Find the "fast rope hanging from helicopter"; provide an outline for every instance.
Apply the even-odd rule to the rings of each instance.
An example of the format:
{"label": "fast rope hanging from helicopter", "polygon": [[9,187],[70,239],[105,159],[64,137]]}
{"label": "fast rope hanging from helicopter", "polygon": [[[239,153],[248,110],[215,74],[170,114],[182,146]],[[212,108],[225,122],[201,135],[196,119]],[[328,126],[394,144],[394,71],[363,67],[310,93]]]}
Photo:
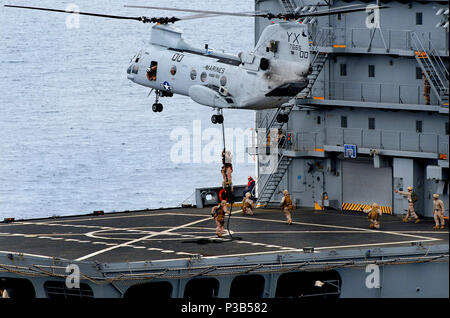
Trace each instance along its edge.
{"label": "fast rope hanging from helicopter", "polygon": [[[221,122],[222,128],[223,145],[222,160],[223,168],[224,182],[223,187],[227,194],[227,198],[229,203],[230,203],[230,209],[227,222],[227,230],[228,234],[230,237],[229,241],[238,240],[242,240],[242,238],[238,237],[233,237],[229,228],[230,220],[232,213],[234,201],[234,194],[232,185],[231,180],[228,180],[227,168],[226,163],[226,151],[225,134],[225,130],[223,121]],[[231,161],[229,164],[231,165]]]}

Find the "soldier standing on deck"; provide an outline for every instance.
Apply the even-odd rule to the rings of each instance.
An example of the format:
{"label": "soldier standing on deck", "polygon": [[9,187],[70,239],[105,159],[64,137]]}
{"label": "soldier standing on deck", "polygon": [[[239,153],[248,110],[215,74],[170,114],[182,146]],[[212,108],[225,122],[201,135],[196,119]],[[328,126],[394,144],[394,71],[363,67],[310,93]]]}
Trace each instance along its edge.
{"label": "soldier standing on deck", "polygon": [[254,206],[254,202],[250,199],[251,195],[251,193],[249,192],[247,192],[244,197],[242,203],[242,211],[244,215],[246,214],[253,215],[253,211],[252,210]]}
{"label": "soldier standing on deck", "polygon": [[295,210],[295,205],[294,205],[290,196],[288,192],[288,190],[284,190],[283,193],[284,195],[282,199],[280,204],[286,217],[288,225],[292,224],[292,220],[291,213],[292,212]]}
{"label": "soldier standing on deck", "polygon": [[410,217],[414,218],[415,219],[415,223],[419,223],[421,221],[420,220],[415,212],[414,207],[414,205],[417,200],[417,195],[413,192],[413,188],[410,186],[407,188],[408,192],[394,190],[395,193],[398,193],[406,197],[408,201],[408,208],[407,213],[404,219],[403,218],[403,222],[407,223],[408,222]]}
{"label": "soldier standing on deck", "polygon": [[433,211],[435,223],[436,225],[432,228],[437,229],[444,229],[445,222],[444,217],[444,205],[443,201],[439,199],[439,195],[437,194],[433,194],[433,206],[434,204]]}
{"label": "soldier standing on deck", "polygon": [[222,237],[224,229],[225,215],[229,213],[226,206],[227,202],[224,200],[222,200],[221,203],[216,206],[215,205],[212,209],[211,214],[215,219],[216,223],[216,235],[220,238]]}

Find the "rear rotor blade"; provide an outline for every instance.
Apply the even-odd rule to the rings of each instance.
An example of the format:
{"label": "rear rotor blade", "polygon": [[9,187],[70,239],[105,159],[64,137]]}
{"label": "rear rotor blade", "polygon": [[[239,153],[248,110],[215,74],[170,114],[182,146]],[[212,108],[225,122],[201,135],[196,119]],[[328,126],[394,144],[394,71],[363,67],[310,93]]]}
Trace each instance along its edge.
{"label": "rear rotor blade", "polygon": [[349,13],[354,12],[365,11],[373,9],[380,9],[389,8],[386,6],[380,6],[368,7],[364,6],[362,7],[350,8],[346,8],[344,9],[338,8],[327,10],[317,11],[309,13],[299,14],[296,15],[300,18],[305,17],[324,16],[338,14]]}
{"label": "rear rotor blade", "polygon": [[161,10],[172,11],[182,12],[195,13],[202,13],[206,14],[223,15],[235,16],[254,17],[257,13],[255,12],[250,12],[252,13],[244,12],[232,12],[212,11],[206,10],[186,9],[176,8],[164,7],[150,6],[128,5],[124,5],[124,7],[132,8],[149,9]]}
{"label": "rear rotor blade", "polygon": [[301,13],[301,11],[299,12],[282,14],[278,14],[255,12],[234,12],[212,11],[207,10],[187,9],[164,7],[150,6],[128,5],[123,6],[130,8],[149,9],[162,10],[183,12],[198,13],[221,15],[233,16],[248,17],[260,17],[270,19],[284,19],[293,20],[305,17],[322,16],[355,12],[362,11],[366,11],[367,8],[374,9],[379,9],[388,8],[385,6],[377,6],[369,7],[353,4],[354,5],[343,6],[335,8],[319,11]]}

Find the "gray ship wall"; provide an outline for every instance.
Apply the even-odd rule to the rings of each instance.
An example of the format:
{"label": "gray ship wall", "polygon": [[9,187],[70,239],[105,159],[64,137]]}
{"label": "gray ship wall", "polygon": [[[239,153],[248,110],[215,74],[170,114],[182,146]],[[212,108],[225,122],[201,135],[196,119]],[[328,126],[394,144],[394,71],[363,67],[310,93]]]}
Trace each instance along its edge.
{"label": "gray ship wall", "polygon": [[[284,154],[294,158],[272,198],[272,202],[280,202],[282,189],[287,188],[300,206],[313,207],[322,201],[322,196],[328,195],[326,206],[340,209],[343,203],[370,204],[374,202],[388,206],[394,214],[404,214],[407,209],[406,198],[394,193],[395,189],[406,191],[407,186],[413,186],[419,197],[415,210],[422,216],[433,217],[432,193],[438,193],[444,202],[447,217],[449,204],[448,159],[448,141],[449,135],[448,105],[441,105],[433,88],[430,93],[430,105],[426,105],[423,91],[424,81],[421,77],[421,67],[414,54],[417,39],[427,52],[434,48],[448,71],[448,31],[434,26],[442,19],[435,14],[438,9],[448,7],[448,1],[409,2],[383,1],[390,8],[381,10],[380,29],[370,30],[365,25],[367,13],[355,13],[338,16],[318,18],[318,23],[309,26],[312,39],[317,34],[326,34],[325,40],[319,43],[319,51],[328,52],[328,57],[312,89],[310,98],[296,101],[288,123],[282,129],[293,134],[295,140]],[[256,2],[256,10],[284,13],[283,1],[265,0]],[[356,145],[358,158],[352,160],[343,157],[344,144]],[[257,18],[255,30],[256,40],[269,21]],[[369,4],[361,1],[332,1],[332,7],[354,4]],[[318,1],[300,0],[290,0],[297,6],[316,4]],[[258,111],[256,123],[265,116],[270,111]],[[416,24],[416,13],[422,13],[422,24]],[[341,117],[346,117],[347,127],[341,127]],[[374,67],[374,76],[369,76],[369,65]],[[346,73],[341,74],[341,65],[345,65]],[[375,127],[368,127],[371,119]],[[352,162],[362,163],[352,167]]]}
{"label": "gray ship wall", "polygon": [[340,296],[343,298],[357,298],[361,297],[378,298],[435,298],[442,297],[442,291],[447,287],[445,282],[449,280],[448,273],[448,264],[443,263],[433,264],[411,264],[399,267],[391,266],[384,266],[380,271],[380,288],[374,288],[368,289],[365,284],[368,274],[364,271],[352,269],[340,269],[338,271],[342,279],[342,292]]}
{"label": "gray ship wall", "polygon": [[[3,269],[0,275],[0,281],[14,292],[17,286],[10,283],[19,280],[27,283],[27,290],[22,288],[21,292],[37,298],[64,298],[70,295],[74,298],[88,295],[79,289],[65,287],[68,274],[65,270],[66,265],[77,265],[82,276],[80,283],[81,289],[85,291],[89,290],[89,297],[98,298],[110,298],[145,299],[145,297],[166,298],[228,298],[240,293],[240,289],[246,289],[255,298],[298,298],[304,296],[316,296],[320,298],[449,298],[449,278],[448,245],[442,244],[427,246],[410,246],[368,249],[324,250],[317,253],[279,253],[241,257],[185,259],[148,262],[97,264],[90,262],[65,261],[48,258],[44,259],[22,254],[13,256],[0,253],[0,263]],[[57,282],[61,287],[57,290],[50,290],[46,285]],[[323,283],[327,286],[323,289],[315,287],[318,282]]]}

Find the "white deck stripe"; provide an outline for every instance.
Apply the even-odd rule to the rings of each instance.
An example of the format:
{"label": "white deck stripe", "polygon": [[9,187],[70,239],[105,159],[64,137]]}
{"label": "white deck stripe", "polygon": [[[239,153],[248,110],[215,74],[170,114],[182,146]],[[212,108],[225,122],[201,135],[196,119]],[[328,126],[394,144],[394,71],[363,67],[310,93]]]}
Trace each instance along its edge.
{"label": "white deck stripe", "polygon": [[[419,242],[424,242],[440,240],[442,239],[434,239],[432,240],[423,240],[403,241],[397,242],[375,243],[368,244],[352,245],[337,246],[321,247],[314,247],[315,253],[319,250],[324,250],[331,249],[329,250],[338,249],[349,248],[354,247],[365,247],[385,245],[408,244]],[[277,251],[259,252],[251,253],[233,254],[225,255],[211,256],[201,257],[205,259],[213,258],[218,259],[216,258],[237,257],[245,256],[260,255],[264,255],[278,253],[286,254],[294,252],[303,252],[303,248],[298,248],[296,249],[292,249],[284,251]]]}
{"label": "white deck stripe", "polygon": [[[207,221],[211,221],[211,216],[207,217],[209,218],[206,218],[198,220],[179,226],[171,228],[161,232],[148,235],[141,238],[137,239],[111,247],[83,256],[75,260],[77,261],[81,261],[106,252],[122,247],[130,245],[147,239],[155,236],[162,235],[175,231],[179,229]],[[242,211],[243,210],[239,210],[234,212],[231,214],[237,213]]]}
{"label": "white deck stripe", "polygon": [[[342,226],[333,225],[319,224],[310,223],[296,222],[292,222],[292,224],[295,224],[311,226],[322,227],[337,228],[350,230],[354,230],[366,232],[379,233],[390,234],[394,235],[410,237],[414,238],[418,238],[426,240],[434,240],[433,238],[415,235],[404,233],[395,232],[391,231],[375,230],[363,228],[359,228]],[[287,222],[283,220],[261,219],[252,218],[251,220],[257,221],[270,222],[282,223],[286,223]],[[238,217],[234,217],[236,218],[249,220],[249,218]]]}

